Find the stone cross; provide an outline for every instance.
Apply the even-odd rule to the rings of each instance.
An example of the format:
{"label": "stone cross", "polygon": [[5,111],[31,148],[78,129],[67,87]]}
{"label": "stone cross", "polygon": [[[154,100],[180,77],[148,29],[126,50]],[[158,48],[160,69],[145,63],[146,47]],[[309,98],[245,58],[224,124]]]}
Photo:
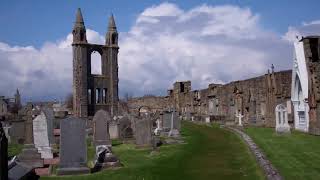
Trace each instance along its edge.
{"label": "stone cross", "polygon": [[245,116],[241,114],[239,110],[239,112],[236,116],[239,120],[238,122],[239,124],[237,125],[242,126],[242,118]]}
{"label": "stone cross", "polygon": [[6,137],[5,133],[2,127],[2,123],[0,121],[0,171],[0,178],[1,180],[4,179],[4,180],[8,179],[8,141]]}

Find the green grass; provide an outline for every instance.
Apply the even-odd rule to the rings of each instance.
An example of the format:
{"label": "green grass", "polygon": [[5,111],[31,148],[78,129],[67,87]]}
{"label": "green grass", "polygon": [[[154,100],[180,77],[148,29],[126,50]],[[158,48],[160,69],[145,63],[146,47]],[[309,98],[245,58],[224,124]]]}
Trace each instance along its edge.
{"label": "green grass", "polygon": [[277,135],[273,129],[263,128],[252,128],[254,127],[246,129],[247,134],[252,137],[255,142],[262,150],[275,167],[279,170],[281,175],[286,179],[294,180],[295,179],[309,179],[320,180],[320,137],[310,135],[295,131],[290,134],[292,135]]}
{"label": "green grass", "polygon": [[22,151],[23,147],[23,145],[17,144],[10,144],[12,143],[8,144],[8,154],[9,158],[11,156],[17,155]]}
{"label": "green grass", "polygon": [[202,125],[196,125],[189,122],[183,122],[182,134],[186,143],[175,145],[165,145],[160,147],[160,153],[153,155],[150,154],[150,149],[136,149],[133,144],[121,144],[113,147],[114,152],[120,159],[124,167],[116,170],[106,170],[94,174],[77,176],[51,177],[44,177],[41,179],[104,179],[113,180],[118,179],[131,180],[163,180],[178,179],[188,180],[235,179],[239,180],[244,179],[263,179],[265,178],[261,170],[250,153],[247,147],[239,137],[234,134],[216,126],[210,127]]}

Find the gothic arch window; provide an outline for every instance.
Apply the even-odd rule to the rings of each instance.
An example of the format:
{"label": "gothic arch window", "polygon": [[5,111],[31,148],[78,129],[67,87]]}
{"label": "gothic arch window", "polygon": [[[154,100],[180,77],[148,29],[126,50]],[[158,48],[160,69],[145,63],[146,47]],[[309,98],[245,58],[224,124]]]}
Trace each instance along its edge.
{"label": "gothic arch window", "polygon": [[102,57],[99,52],[95,51],[94,50],[91,54],[91,74],[101,75],[102,73]]}

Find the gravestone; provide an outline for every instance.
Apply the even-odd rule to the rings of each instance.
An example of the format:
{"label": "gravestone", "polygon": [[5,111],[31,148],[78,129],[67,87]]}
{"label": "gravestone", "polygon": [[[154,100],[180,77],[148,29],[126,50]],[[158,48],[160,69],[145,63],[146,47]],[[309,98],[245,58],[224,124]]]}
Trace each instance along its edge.
{"label": "gravestone", "polygon": [[96,150],[96,167],[104,168],[115,167],[120,166],[120,162],[118,158],[112,153],[111,147],[112,145],[109,133],[109,123],[111,120],[109,113],[103,110],[98,110],[95,114],[93,118],[94,126],[94,142]]}
{"label": "gravestone", "polygon": [[276,132],[279,133],[290,133],[290,127],[288,123],[288,116],[287,109],[284,105],[280,104],[278,105],[277,105],[275,110],[276,114]]}
{"label": "gravestone", "polygon": [[163,114],[162,123],[163,127],[163,131],[165,132],[169,132],[171,128],[171,116],[172,116],[171,112],[167,111],[164,111]]}
{"label": "gravestone", "polygon": [[40,153],[38,151],[36,147],[35,149],[33,134],[33,122],[32,118],[33,114],[32,109],[32,104],[28,104],[26,108],[26,114],[25,119],[26,117],[25,128],[25,143],[21,153],[18,156],[18,161],[28,166],[35,168],[43,167],[43,165],[44,163]]}
{"label": "gravestone", "polygon": [[136,145],[139,146],[151,146],[152,140],[151,125],[151,121],[147,118],[149,117],[143,117],[145,118],[135,120],[135,133]]}
{"label": "gravestone", "polygon": [[94,128],[94,143],[96,146],[99,145],[106,145],[111,146],[111,141],[109,131],[109,123],[111,120],[110,114],[103,110],[100,110],[96,112],[93,118]]}
{"label": "gravestone", "polygon": [[59,167],[57,170],[57,175],[66,175],[85,174],[90,172],[90,170],[87,166],[87,157],[86,134],[86,120],[74,117],[70,117],[60,121],[60,128],[61,132],[60,139],[60,162]]}
{"label": "gravestone", "polygon": [[44,112],[42,111],[33,121],[33,134],[35,147],[37,148],[41,155],[41,158],[48,159],[54,158],[53,157],[52,148],[51,148],[49,140],[49,134],[54,134],[49,130],[48,125],[48,120]]}
{"label": "gravestone", "polygon": [[239,110],[238,114],[236,114],[236,116],[238,119],[238,126],[243,126],[242,123],[242,119],[244,116],[244,114],[243,116]]}
{"label": "gravestone", "polygon": [[170,130],[168,136],[171,137],[179,137],[180,135],[180,131],[179,133],[181,126],[181,121],[179,117],[177,112],[174,110],[172,111],[171,112],[171,123]]}
{"label": "gravestone", "polygon": [[47,121],[47,129],[49,141],[50,146],[52,144],[54,144],[54,136],[53,132],[54,128],[54,123],[55,119],[54,116],[54,112],[52,108],[44,108],[43,111],[46,117]]}
{"label": "gravestone", "polygon": [[131,121],[130,121],[129,117],[126,116],[120,119],[119,120],[119,131],[120,139],[124,140],[128,140],[133,139],[134,134]]}
{"label": "gravestone", "polygon": [[8,141],[6,137],[5,133],[2,127],[2,123],[0,121],[0,179],[7,180],[8,178]]}
{"label": "gravestone", "polygon": [[112,120],[109,124],[109,129],[110,139],[118,139],[119,137],[119,127],[118,120]]}
{"label": "gravestone", "polygon": [[157,127],[156,128],[154,131],[155,136],[156,135],[160,135],[160,133],[162,130],[162,123],[160,118],[156,120]]}
{"label": "gravestone", "polygon": [[6,137],[8,141],[9,144],[11,141],[10,132],[9,134],[11,127],[12,126],[4,126],[3,129],[5,133]]}

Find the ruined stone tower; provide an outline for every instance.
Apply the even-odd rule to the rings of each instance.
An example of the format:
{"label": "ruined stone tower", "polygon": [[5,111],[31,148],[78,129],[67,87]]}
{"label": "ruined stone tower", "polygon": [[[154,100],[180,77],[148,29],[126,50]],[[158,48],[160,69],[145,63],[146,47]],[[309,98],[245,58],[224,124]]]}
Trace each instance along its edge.
{"label": "ruined stone tower", "polygon": [[[108,111],[112,115],[117,114],[118,106],[118,58],[118,34],[113,15],[110,16],[108,30],[106,34],[106,40],[105,45],[91,44],[87,42],[86,34],[86,30],[83,19],[82,14],[80,9],[77,9],[76,20],[72,31],[73,37],[73,44],[72,42],[73,50],[73,108],[74,116],[83,117],[93,116],[95,112],[101,109]],[[101,57],[101,74],[92,74],[91,69],[91,54],[95,52],[99,53]]]}

